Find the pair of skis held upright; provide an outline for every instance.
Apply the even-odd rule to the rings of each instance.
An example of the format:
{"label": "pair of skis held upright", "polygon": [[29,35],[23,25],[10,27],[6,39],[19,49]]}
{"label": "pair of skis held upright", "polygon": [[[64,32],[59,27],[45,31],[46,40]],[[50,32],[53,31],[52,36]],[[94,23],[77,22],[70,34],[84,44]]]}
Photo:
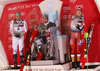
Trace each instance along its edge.
{"label": "pair of skis held upright", "polygon": [[[24,64],[23,62],[20,68],[20,71],[23,71],[23,69],[25,65],[28,66],[30,63],[29,58],[30,60],[30,55],[32,43],[33,43],[34,39],[38,33],[38,30],[36,29],[34,29],[32,33],[32,38],[30,43],[29,44],[28,48],[26,50],[26,54],[24,60],[23,58],[24,62]],[[41,60],[43,56],[43,52],[40,52],[39,48],[38,50],[38,55],[36,60]],[[26,68],[27,71],[27,67]]]}
{"label": "pair of skis held upright", "polygon": [[82,68],[86,67],[85,66],[86,58],[87,60],[87,70],[88,68],[88,55],[89,49],[91,42],[92,35],[94,30],[95,24],[95,22],[92,22],[89,30],[89,34],[87,31],[84,36],[84,37],[86,40],[86,48],[84,50],[84,57],[81,67]]}
{"label": "pair of skis held upright", "polygon": [[[31,42],[30,43],[27,49],[26,50],[26,54],[24,60],[24,64],[23,62],[20,68],[20,71],[23,71],[23,69],[25,65],[28,66],[30,62],[29,60],[30,58],[31,46],[33,42]],[[31,41],[33,41],[35,37],[37,34],[37,29],[34,29],[32,33],[32,37]],[[27,66],[26,69],[27,71]]]}

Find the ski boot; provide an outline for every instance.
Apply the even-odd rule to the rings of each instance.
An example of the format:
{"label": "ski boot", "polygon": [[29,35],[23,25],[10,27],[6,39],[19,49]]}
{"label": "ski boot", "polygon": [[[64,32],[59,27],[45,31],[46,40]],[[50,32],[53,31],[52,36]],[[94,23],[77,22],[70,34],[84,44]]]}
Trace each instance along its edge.
{"label": "ski boot", "polygon": [[72,62],[72,69],[75,69],[75,62]]}
{"label": "ski boot", "polygon": [[17,66],[17,62],[14,62],[14,67],[16,70]]}
{"label": "ski boot", "polygon": [[77,61],[76,64],[76,69],[80,69],[80,61]]}

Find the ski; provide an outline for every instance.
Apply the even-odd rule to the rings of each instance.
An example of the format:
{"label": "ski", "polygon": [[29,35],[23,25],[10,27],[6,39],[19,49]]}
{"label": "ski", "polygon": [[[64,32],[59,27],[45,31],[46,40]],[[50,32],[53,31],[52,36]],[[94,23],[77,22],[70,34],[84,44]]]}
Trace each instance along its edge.
{"label": "ski", "polygon": [[86,48],[84,50],[84,57],[81,67],[82,68],[86,67],[85,66],[86,58],[87,60],[87,70],[88,68],[88,57],[89,47],[91,43],[91,40],[94,29],[95,25],[95,22],[92,22],[90,27],[89,34],[87,31],[84,36],[86,40]]}
{"label": "ski", "polygon": [[[31,46],[33,42],[30,42],[30,43],[27,49],[26,50],[26,54],[24,60],[24,64],[23,62],[20,68],[20,71],[23,71],[24,66],[28,64],[29,64],[29,57],[31,50]],[[34,29],[32,33],[32,37],[31,41],[34,41],[35,36],[36,38],[37,33],[37,29]]]}
{"label": "ski", "polygon": [[27,66],[25,71],[27,71],[27,68],[30,63],[29,58],[30,60],[30,55],[28,55],[27,60],[26,66],[27,64]]}

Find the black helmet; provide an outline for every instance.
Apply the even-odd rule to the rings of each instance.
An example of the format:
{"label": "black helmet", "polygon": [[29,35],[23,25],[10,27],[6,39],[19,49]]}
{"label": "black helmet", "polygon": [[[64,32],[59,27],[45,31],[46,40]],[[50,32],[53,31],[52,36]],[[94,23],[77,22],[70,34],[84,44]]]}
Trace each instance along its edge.
{"label": "black helmet", "polygon": [[43,14],[43,19],[48,19],[48,14]]}

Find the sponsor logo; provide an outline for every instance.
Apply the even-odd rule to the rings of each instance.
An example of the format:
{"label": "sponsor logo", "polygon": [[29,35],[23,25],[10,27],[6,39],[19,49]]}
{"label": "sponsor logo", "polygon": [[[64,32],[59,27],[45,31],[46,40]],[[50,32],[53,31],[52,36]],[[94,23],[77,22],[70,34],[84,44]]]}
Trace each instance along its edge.
{"label": "sponsor logo", "polygon": [[73,3],[73,4],[78,0],[71,0],[69,1]]}
{"label": "sponsor logo", "polygon": [[50,10],[53,9],[53,2],[48,2],[47,4],[47,8]]}
{"label": "sponsor logo", "polygon": [[81,8],[84,8],[84,5],[76,5],[75,8],[76,10],[79,6]]}
{"label": "sponsor logo", "polygon": [[35,11],[31,11],[30,15],[35,15],[37,13]]}
{"label": "sponsor logo", "polygon": [[13,12],[12,14],[8,14],[8,17],[14,17],[15,15]]}
{"label": "sponsor logo", "polygon": [[16,7],[10,8],[9,6],[8,11],[11,10],[16,10],[18,8]]}
{"label": "sponsor logo", "polygon": [[71,6],[66,6],[68,7],[63,7],[63,10],[71,10]]}

